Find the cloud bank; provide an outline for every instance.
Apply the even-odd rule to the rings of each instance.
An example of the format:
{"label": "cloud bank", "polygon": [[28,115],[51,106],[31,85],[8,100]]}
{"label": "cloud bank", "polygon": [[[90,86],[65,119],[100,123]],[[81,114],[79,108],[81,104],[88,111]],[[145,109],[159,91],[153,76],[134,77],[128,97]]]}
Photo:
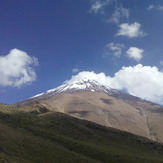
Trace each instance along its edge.
{"label": "cloud bank", "polygon": [[137,96],[143,99],[151,101],[156,103],[163,104],[163,72],[159,71],[158,67],[144,66],[141,64],[139,64],[135,66],[123,67],[119,71],[115,73],[113,77],[107,76],[103,73],[96,74],[95,72],[84,71],[79,73],[75,76],[74,77],[73,75],[71,80],[81,78],[86,78],[100,82],[102,84],[104,84],[113,88],[123,90],[123,89],[127,90],[130,94]]}
{"label": "cloud bank", "polygon": [[38,60],[34,57],[30,57],[26,52],[16,49],[12,49],[7,56],[0,56],[0,86],[6,86],[21,87],[22,85],[30,83],[36,80],[36,74],[33,68],[33,66],[37,66],[38,64]]}
{"label": "cloud bank", "polygon": [[122,24],[119,25],[119,29],[116,35],[117,36],[125,36],[129,38],[131,38],[142,37],[146,35],[141,29],[141,24],[136,22],[132,24],[130,24],[126,23]]}

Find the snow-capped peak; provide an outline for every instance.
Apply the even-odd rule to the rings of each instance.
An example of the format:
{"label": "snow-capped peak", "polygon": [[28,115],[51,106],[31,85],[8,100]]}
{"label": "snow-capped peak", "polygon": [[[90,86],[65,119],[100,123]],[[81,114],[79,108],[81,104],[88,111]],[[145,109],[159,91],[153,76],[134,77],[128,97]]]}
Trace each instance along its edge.
{"label": "snow-capped peak", "polygon": [[71,92],[82,91],[82,90],[95,92],[95,91],[108,93],[110,93],[112,89],[113,92],[113,89],[108,86],[102,84],[95,80],[86,78],[79,78],[77,79],[72,79],[68,81],[65,81],[64,84],[56,88],[49,90],[45,92],[32,97],[33,98],[38,97],[43,95],[52,94],[63,93],[67,92]]}
{"label": "snow-capped peak", "polygon": [[142,100],[137,97],[131,95],[127,93],[119,91],[120,90],[113,89],[106,85],[101,82],[98,81],[93,79],[87,78],[81,77],[83,78],[72,78],[71,80],[67,81],[64,82],[63,85],[60,86],[56,88],[52,89],[40,94],[34,96],[26,100],[22,101],[18,103],[20,105],[29,103],[33,101],[38,100],[46,99],[54,95],[62,93],[70,93],[84,91],[91,91],[92,93],[95,92],[105,93],[111,96],[125,100],[140,100],[138,101]]}

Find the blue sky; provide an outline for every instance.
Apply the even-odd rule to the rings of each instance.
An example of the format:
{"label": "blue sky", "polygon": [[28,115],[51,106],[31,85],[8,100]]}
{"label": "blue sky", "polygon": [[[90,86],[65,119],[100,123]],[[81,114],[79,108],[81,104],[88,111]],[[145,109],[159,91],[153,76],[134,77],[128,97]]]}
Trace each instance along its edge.
{"label": "blue sky", "polygon": [[72,76],[86,72],[97,77],[100,73],[108,85],[118,89],[126,89],[129,93],[154,102],[163,103],[163,83],[163,30],[163,0],[120,0],[61,0],[62,1],[54,0],[0,0],[0,102],[7,103],[13,103],[30,97],[34,95],[56,87],[62,84],[65,80],[69,80]]}

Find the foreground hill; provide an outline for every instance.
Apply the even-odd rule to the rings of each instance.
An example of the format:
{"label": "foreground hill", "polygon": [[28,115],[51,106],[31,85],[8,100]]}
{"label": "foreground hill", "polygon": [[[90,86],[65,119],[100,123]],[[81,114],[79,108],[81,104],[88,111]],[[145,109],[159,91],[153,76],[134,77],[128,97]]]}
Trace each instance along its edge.
{"label": "foreground hill", "polygon": [[88,121],[82,120],[57,112],[52,112],[38,103],[39,104],[25,106],[16,108],[16,106],[0,105],[0,163],[71,163],[109,163],[115,162],[128,163],[134,162],[137,163],[159,163],[163,162],[163,145],[143,137],[138,136],[112,128],[108,128]]}

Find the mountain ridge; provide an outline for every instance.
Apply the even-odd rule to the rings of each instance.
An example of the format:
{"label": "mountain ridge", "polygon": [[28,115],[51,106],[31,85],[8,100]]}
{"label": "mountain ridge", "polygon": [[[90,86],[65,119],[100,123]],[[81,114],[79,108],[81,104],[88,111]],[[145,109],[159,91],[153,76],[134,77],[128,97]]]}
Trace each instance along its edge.
{"label": "mountain ridge", "polygon": [[146,101],[136,96],[126,93],[126,92],[115,89],[114,89],[110,87],[105,84],[101,83],[96,80],[85,78],[81,78],[79,79],[72,79],[63,83],[63,84],[53,89],[48,90],[44,92],[31,97],[26,100],[19,101],[17,104],[21,104],[22,103],[24,104],[25,101],[30,101],[43,99],[47,97],[53,96],[54,94],[67,93],[71,93],[81,91],[101,92],[108,94],[108,95],[123,99],[131,100]]}

